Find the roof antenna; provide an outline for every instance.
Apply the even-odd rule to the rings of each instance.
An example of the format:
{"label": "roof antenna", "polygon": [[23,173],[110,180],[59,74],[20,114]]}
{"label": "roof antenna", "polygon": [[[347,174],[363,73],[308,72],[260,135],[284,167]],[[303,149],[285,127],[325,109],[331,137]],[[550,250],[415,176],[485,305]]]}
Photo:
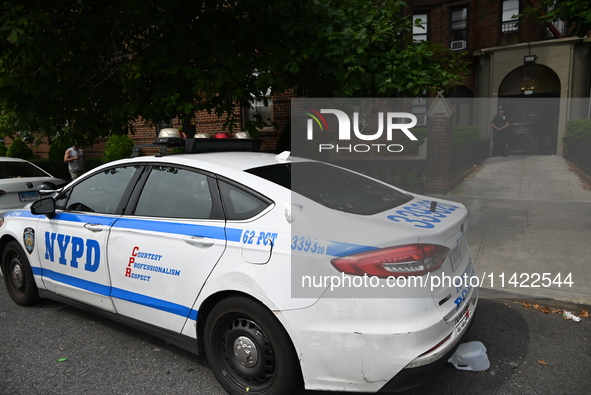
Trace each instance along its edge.
{"label": "roof antenna", "polygon": [[437,205],[437,201],[433,201],[435,200],[431,201],[430,208],[429,210],[432,212],[436,212]]}

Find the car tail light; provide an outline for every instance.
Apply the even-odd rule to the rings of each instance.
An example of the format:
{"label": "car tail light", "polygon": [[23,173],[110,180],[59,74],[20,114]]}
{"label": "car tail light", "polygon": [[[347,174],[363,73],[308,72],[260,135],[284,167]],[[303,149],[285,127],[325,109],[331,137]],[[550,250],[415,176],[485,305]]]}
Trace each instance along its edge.
{"label": "car tail light", "polygon": [[404,276],[420,276],[437,269],[442,266],[450,251],[450,249],[444,246],[431,244],[411,244],[384,248],[332,259],[331,262],[336,269],[347,274],[376,276],[382,278]]}
{"label": "car tail light", "polygon": [[432,352],[433,351],[434,351],[441,346],[451,338],[452,333],[451,333],[448,335],[441,341],[433,347],[420,355],[419,357],[420,357],[427,354]]}

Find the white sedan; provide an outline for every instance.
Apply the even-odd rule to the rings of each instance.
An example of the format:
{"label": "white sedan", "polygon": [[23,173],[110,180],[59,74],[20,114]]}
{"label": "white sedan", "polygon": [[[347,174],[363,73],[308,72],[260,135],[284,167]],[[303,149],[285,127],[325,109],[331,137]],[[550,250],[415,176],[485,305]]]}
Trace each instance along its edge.
{"label": "white sedan", "polygon": [[42,169],[30,162],[20,158],[0,157],[0,215],[16,208],[21,208],[40,197],[36,189],[43,183],[53,183],[55,187],[65,185],[67,181],[54,177]]}
{"label": "white sedan", "polygon": [[418,385],[450,357],[467,330],[477,303],[477,289],[464,280],[475,273],[466,242],[467,209],[459,204],[409,193],[362,175],[329,164],[281,155],[245,152],[224,152],[140,157],[108,163],[75,180],[56,195],[35,201],[30,208],[10,211],[0,221],[0,263],[8,292],[17,304],[28,305],[44,297],[78,306],[149,332],[196,353],[205,354],[218,380],[230,394],[289,394],[303,387],[312,390],[388,392]]}

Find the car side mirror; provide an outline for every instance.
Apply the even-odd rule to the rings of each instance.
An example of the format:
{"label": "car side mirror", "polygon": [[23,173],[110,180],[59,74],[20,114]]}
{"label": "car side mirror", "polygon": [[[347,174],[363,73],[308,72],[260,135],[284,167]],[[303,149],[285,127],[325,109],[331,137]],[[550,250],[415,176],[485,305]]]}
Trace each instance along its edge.
{"label": "car side mirror", "polygon": [[45,215],[49,218],[53,217],[55,213],[55,202],[52,197],[47,197],[34,201],[30,208],[31,213],[35,215]]}

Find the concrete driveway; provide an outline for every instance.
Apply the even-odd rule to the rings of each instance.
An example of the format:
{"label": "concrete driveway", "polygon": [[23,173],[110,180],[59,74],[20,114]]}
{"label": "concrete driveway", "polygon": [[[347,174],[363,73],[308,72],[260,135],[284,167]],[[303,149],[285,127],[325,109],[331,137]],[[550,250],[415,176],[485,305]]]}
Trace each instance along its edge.
{"label": "concrete driveway", "polygon": [[591,189],[570,169],[566,160],[559,156],[528,156],[490,157],[444,198],[463,203],[470,211],[468,240],[484,295],[546,298],[575,303],[591,304]]}

